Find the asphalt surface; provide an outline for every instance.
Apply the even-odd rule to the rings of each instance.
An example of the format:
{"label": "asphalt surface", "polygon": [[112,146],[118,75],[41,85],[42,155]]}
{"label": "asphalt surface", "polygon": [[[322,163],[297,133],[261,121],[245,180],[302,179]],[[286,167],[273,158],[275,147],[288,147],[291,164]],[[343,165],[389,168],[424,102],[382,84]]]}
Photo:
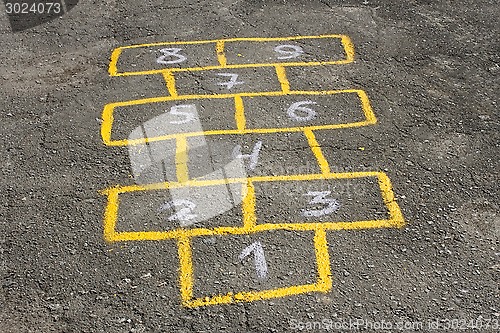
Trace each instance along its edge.
{"label": "asphalt surface", "polygon": [[[12,33],[6,15],[0,13],[0,168],[0,332],[250,332],[325,331],[326,327],[307,327],[315,321],[335,323],[364,320],[356,329],[368,332],[377,331],[377,322],[418,323],[401,331],[433,332],[429,323],[439,321],[438,331],[497,332],[500,318],[499,293],[499,238],[500,226],[498,192],[500,53],[499,5],[494,1],[293,1],[83,1],[61,18],[22,32]],[[278,37],[343,33],[351,38],[356,51],[354,64],[293,68],[287,73],[291,86],[298,90],[365,89],[379,123],[370,126],[316,131],[316,137],[333,172],[382,171],[389,177],[406,223],[403,228],[327,231],[333,286],[327,293],[315,292],[257,301],[186,308],[182,305],[179,287],[179,259],[175,240],[106,242],[103,236],[103,216],[107,198],[98,192],[109,187],[134,184],[128,147],[106,147],[100,135],[102,109],[108,103],[167,95],[162,75],[109,77],[108,64],[114,47],[153,42],[203,40],[240,37]],[[193,240],[193,261],[196,268],[194,294],[203,297],[229,292],[270,289],[314,282],[316,278],[312,232],[276,230],[260,234],[200,237]],[[292,134],[266,134],[220,142],[223,138],[211,137],[209,143],[218,152],[241,143],[243,152],[250,152],[256,140],[264,141],[260,168],[248,171],[253,175],[319,173],[318,166],[305,141]],[[347,209],[334,218],[344,221],[369,218],[384,214],[373,181],[337,183],[323,182]],[[297,187],[264,183],[256,185],[258,218],[268,221],[295,221],[307,197],[293,191]],[[133,196],[120,214],[119,230],[158,229],[160,216],[136,213],[159,198]],[[262,243],[269,271],[267,280],[258,279],[251,260],[238,261],[242,249],[256,241]],[[253,127],[286,120],[263,120],[263,114],[278,114],[283,108],[272,98],[255,102],[257,117],[247,120]],[[132,112],[115,133],[125,135],[149,118]],[[188,94],[208,90],[202,79],[187,76],[180,79]],[[236,209],[209,221],[209,226],[238,224],[240,211]],[[264,69],[253,76],[256,89],[270,85]],[[312,181],[298,188],[306,192],[316,188]],[[224,127],[224,118],[210,120]],[[455,319],[458,326],[445,328]]]}

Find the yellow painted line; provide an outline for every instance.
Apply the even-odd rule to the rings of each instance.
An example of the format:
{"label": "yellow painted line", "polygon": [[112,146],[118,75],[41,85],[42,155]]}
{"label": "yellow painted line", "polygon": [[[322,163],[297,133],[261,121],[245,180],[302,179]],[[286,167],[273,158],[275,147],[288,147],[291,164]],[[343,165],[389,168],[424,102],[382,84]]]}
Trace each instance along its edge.
{"label": "yellow painted line", "polygon": [[220,66],[211,66],[184,68],[171,68],[175,71],[196,71],[226,68],[240,68],[259,67],[274,66],[278,65],[283,66],[312,66],[334,64],[346,64],[354,61],[354,47],[349,37],[345,35],[332,34],[330,35],[306,36],[276,37],[264,38],[254,37],[256,38],[236,38],[194,41],[166,42],[141,44],[118,47],[112,53],[109,68],[109,72],[111,76],[146,75],[159,73],[163,70],[151,70],[132,72],[125,72],[119,73],[117,67],[117,62],[122,50],[136,48],[157,46],[166,45],[190,45],[215,43],[217,51],[219,51],[219,45],[232,42],[237,42],[254,41],[258,42],[277,41],[285,41],[307,39],[320,39],[325,38],[336,39],[340,39],[346,54],[346,59],[322,62],[300,62],[278,63],[260,63],[252,64],[226,65],[225,56],[223,58],[219,57],[219,52],[216,52]]}
{"label": "yellow painted line", "polygon": [[290,91],[290,84],[287,78],[285,67],[281,66],[275,66],[277,76],[281,86],[282,90],[284,94],[288,94]]}
{"label": "yellow painted line", "polygon": [[148,138],[136,139],[131,140],[125,139],[119,140],[107,141],[103,138],[104,143],[109,146],[126,146],[137,145],[152,142],[175,139],[180,135],[188,137],[215,135],[247,134],[255,133],[264,134],[290,132],[301,132],[305,130],[318,130],[335,129],[361,127],[372,124],[366,121],[360,121],[362,122],[357,122],[341,124],[321,125],[302,127],[280,128],[257,129],[233,130],[213,130],[196,132],[173,134],[166,135]]}
{"label": "yellow painted line", "polygon": [[330,172],[330,168],[328,162],[322,152],[321,147],[317,141],[313,131],[309,129],[305,129],[304,133],[308,141],[310,147],[312,151],[318,162],[321,172],[325,174],[329,174]]}
{"label": "yellow painted line", "polygon": [[249,229],[255,227],[256,223],[255,206],[256,205],[255,190],[253,183],[249,181],[245,183],[247,184],[243,184],[244,188],[244,195],[242,203],[243,225],[244,227]]}
{"label": "yellow painted line", "polygon": [[116,76],[117,74],[117,62],[123,48],[117,48],[115,49],[114,49],[111,55],[109,68],[108,71],[109,75],[112,76]]}
{"label": "yellow painted line", "polygon": [[102,191],[106,193],[110,190],[115,190],[119,193],[123,193],[150,190],[159,190],[172,188],[191,187],[197,187],[223,185],[230,183],[246,183],[247,181],[256,182],[289,181],[313,180],[332,179],[345,179],[369,177],[377,177],[382,173],[377,171],[363,171],[359,172],[351,172],[322,174],[304,174],[290,175],[268,176],[256,176],[245,178],[236,178],[214,179],[203,180],[195,179],[182,183],[178,182],[165,182],[143,185],[118,186]]}
{"label": "yellow painted line", "polygon": [[329,255],[328,250],[328,246],[326,237],[326,233],[324,229],[318,229],[315,233],[314,242],[315,252],[318,269],[318,281],[317,285],[321,288],[321,291],[326,292],[331,290],[332,284],[332,276],[331,272]]}
{"label": "yellow painted line", "polygon": [[394,222],[394,227],[402,227],[405,225],[405,221],[399,206],[396,201],[390,180],[388,176],[385,173],[381,172],[378,175],[378,182],[380,187],[383,200],[389,211],[390,220]]}
{"label": "yellow painted line", "polygon": [[219,63],[221,67],[225,67],[227,64],[227,60],[224,51],[224,45],[225,41],[223,40],[218,40],[216,43],[216,48],[217,58]]}
{"label": "yellow painted line", "polygon": [[105,145],[109,146],[118,145],[123,143],[127,144],[128,140],[112,140],[111,137],[112,127],[114,120],[114,108],[115,108],[114,104],[108,104],[104,107],[101,118],[102,119],[101,128],[101,137]]}
{"label": "yellow painted line", "polygon": [[254,41],[262,42],[271,41],[284,41],[306,39],[311,39],[334,38],[341,39],[348,36],[340,34],[328,34],[326,35],[317,35],[301,36],[279,37],[241,37],[222,39],[187,41],[161,42],[153,43],[137,44],[133,45],[118,47],[121,49],[137,48],[155,46],[170,45],[179,44],[177,45],[198,44],[202,44],[217,43],[218,41],[231,42]]}
{"label": "yellow painted line", "polygon": [[349,63],[354,61],[355,52],[354,47],[354,45],[351,40],[347,35],[342,35],[341,40],[342,43],[344,47],[344,50],[346,54],[346,61]]}
{"label": "yellow painted line", "polygon": [[358,90],[357,93],[361,101],[362,110],[363,110],[366,120],[369,124],[374,124],[378,121],[377,120],[370,104],[369,99],[365,91],[361,90]]}
{"label": "yellow painted line", "polygon": [[164,79],[166,83],[167,89],[171,97],[177,97],[178,95],[176,88],[175,78],[172,72],[172,71],[167,70],[162,72]]}
{"label": "yellow painted line", "polygon": [[221,304],[225,304],[245,302],[249,302],[268,299],[285,297],[287,296],[307,293],[317,291],[321,291],[316,284],[309,284],[307,285],[300,285],[270,290],[259,291],[241,292],[235,294],[230,292],[225,295],[219,295],[211,297],[199,298],[184,303],[185,306],[191,308],[203,306],[207,306]]}
{"label": "yellow painted line", "polygon": [[[198,94],[190,95],[168,96],[154,97],[142,99],[124,101],[120,102],[109,103],[112,107],[138,105],[170,101],[174,101],[188,99],[215,99],[234,98],[235,96],[248,97],[284,96],[285,95],[327,95],[349,93],[354,93],[358,94],[364,90],[356,89],[341,89],[339,90],[311,91],[305,91],[301,90],[295,91],[291,91],[286,94],[281,91],[239,93],[229,94],[216,94],[210,95]],[[367,98],[366,93],[364,96]]]}
{"label": "yellow painted line", "polygon": [[118,217],[119,199],[119,195],[118,191],[110,191],[107,195],[107,204],[104,215],[103,227],[104,233],[104,239],[109,242],[115,241],[115,237],[116,233],[115,231],[116,227],[116,222]]}
{"label": "yellow painted line", "polygon": [[179,269],[179,277],[180,289],[181,297],[183,304],[187,305],[189,301],[193,296],[193,269],[192,256],[191,243],[189,238],[180,238],[178,241],[178,253],[180,266]]}
{"label": "yellow painted line", "polygon": [[[101,136],[105,144],[109,146],[121,146],[134,145],[177,138],[179,136],[185,136],[190,137],[194,136],[215,135],[231,134],[268,133],[293,132],[308,130],[334,129],[358,127],[375,124],[376,120],[367,95],[363,90],[355,89],[346,89],[342,90],[320,91],[291,91],[286,94],[290,95],[327,95],[347,93],[356,93],[361,101],[361,107],[366,120],[356,122],[326,125],[307,126],[303,127],[275,128],[265,128],[247,129],[241,130],[244,114],[243,101],[236,98],[247,97],[280,96],[286,95],[282,91],[278,92],[243,93],[239,94],[203,95],[166,96],[112,103],[108,104],[104,107],[102,115]],[[112,140],[111,136],[113,121],[113,114],[116,107],[139,105],[172,101],[196,99],[216,99],[219,98],[234,98],[236,110],[235,115],[238,129],[232,130],[215,130],[185,133],[171,134],[148,138],[143,138],[131,140],[126,139],[116,140]]]}
{"label": "yellow painted line", "polygon": [[187,140],[185,136],[180,136],[176,138],[176,153],[175,157],[177,181],[180,183],[186,183],[189,179],[189,175],[187,163],[188,163],[188,147]]}
{"label": "yellow painted line", "polygon": [[183,298],[183,305],[191,308],[203,306],[244,302],[250,302],[267,299],[278,298],[312,292],[326,292],[331,290],[332,282],[329,256],[325,230],[321,229],[315,229],[314,243],[318,278],[317,282],[313,284],[299,285],[260,291],[250,291],[234,293],[230,292],[224,295],[218,295],[210,297],[197,298],[187,301]]}
{"label": "yellow painted line", "polygon": [[242,227],[218,227],[211,229],[202,228],[186,229],[178,229],[167,231],[137,231],[115,232],[112,237],[111,242],[130,241],[155,241],[171,239],[178,239],[184,237],[215,236],[216,235],[245,235],[263,231],[278,230],[301,231],[312,231],[320,229],[335,231],[344,230],[360,230],[371,229],[394,228],[400,228],[398,221],[385,219],[379,220],[370,220],[343,222],[315,222],[293,223],[284,222],[280,223],[274,223],[258,224],[254,227],[250,228]]}
{"label": "yellow painted line", "polygon": [[202,180],[198,179],[194,179],[183,182],[165,182],[142,185],[119,186],[110,188],[102,191],[102,193],[106,194],[110,191],[118,191],[119,194],[124,193],[140,191],[155,190],[160,190],[173,188],[192,187],[198,187],[222,185],[233,183],[246,183],[247,181],[256,182],[289,181],[315,180],[330,179],[345,179],[369,177],[377,177],[383,173],[376,171],[363,171],[359,172],[352,172],[321,174],[302,174],[290,175],[268,176],[256,176],[245,178],[235,178],[213,179]]}
{"label": "yellow painted line", "polygon": [[245,132],[246,122],[244,110],[244,104],[241,96],[236,96],[234,97],[235,107],[235,117],[236,127],[239,133],[240,132]]}
{"label": "yellow painted line", "polygon": [[182,304],[186,307],[193,308],[203,306],[213,305],[220,304],[228,304],[233,302],[233,293],[229,292],[231,293],[229,293],[225,295],[219,295],[211,297],[208,297],[196,299],[192,299]]}
{"label": "yellow painted line", "polygon": [[[231,69],[256,68],[267,67],[274,67],[278,66],[289,67],[303,66],[301,67],[319,66],[347,64],[353,61],[345,59],[341,60],[330,61],[304,62],[297,62],[275,63],[265,63],[243,64],[236,64],[232,65],[228,64],[224,66],[216,65],[199,67],[179,68],[168,68],[173,72],[187,72],[206,71],[210,70]],[[117,73],[111,76],[123,76],[146,75],[151,75],[158,74],[164,71],[164,69],[157,69],[153,70],[149,70],[133,72],[129,72]]]}

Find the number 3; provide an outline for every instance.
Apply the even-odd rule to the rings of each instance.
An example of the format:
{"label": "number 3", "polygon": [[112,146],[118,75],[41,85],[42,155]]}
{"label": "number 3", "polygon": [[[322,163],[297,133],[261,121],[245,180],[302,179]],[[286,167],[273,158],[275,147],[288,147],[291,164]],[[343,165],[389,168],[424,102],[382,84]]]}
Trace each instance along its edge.
{"label": "number 3", "polygon": [[[187,58],[187,57],[178,53],[183,49],[177,48],[164,48],[159,50],[159,51],[164,54],[156,59],[157,63],[162,64],[172,64],[184,62]],[[176,59],[168,60],[164,60],[168,57],[176,57]]]}

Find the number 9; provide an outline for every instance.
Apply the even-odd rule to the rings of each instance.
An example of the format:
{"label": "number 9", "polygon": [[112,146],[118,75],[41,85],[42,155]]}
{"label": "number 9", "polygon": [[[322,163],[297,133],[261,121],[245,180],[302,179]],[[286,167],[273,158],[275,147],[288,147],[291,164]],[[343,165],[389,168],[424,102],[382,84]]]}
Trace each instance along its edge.
{"label": "number 9", "polygon": [[304,53],[303,49],[299,46],[295,45],[280,45],[274,48],[275,53],[276,52],[283,55],[284,56],[279,56],[276,58],[281,59],[289,59],[296,58],[300,56]]}

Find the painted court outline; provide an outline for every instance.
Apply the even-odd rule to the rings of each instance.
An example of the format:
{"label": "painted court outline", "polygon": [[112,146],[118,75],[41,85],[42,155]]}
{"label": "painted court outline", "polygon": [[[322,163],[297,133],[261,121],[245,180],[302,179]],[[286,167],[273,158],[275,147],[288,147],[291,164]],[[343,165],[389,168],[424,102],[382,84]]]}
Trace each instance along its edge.
{"label": "painted court outline", "polygon": [[[314,134],[315,130],[357,127],[371,125],[377,122],[367,95],[363,90],[355,89],[320,91],[292,91],[286,75],[286,66],[311,66],[333,64],[346,64],[354,61],[354,47],[349,37],[345,35],[322,35],[279,38],[239,38],[183,42],[172,42],[134,45],[116,48],[112,54],[108,73],[112,76],[163,74],[170,97],[166,96],[106,104],[102,114],[101,136],[106,146],[128,146],[163,140],[176,139],[175,162],[176,166],[177,182],[166,182],[143,185],[117,186],[106,189],[100,192],[108,197],[104,215],[104,239],[109,242],[130,241],[154,241],[172,239],[177,241],[179,260],[179,281],[182,304],[187,307],[194,307],[261,300],[311,292],[328,292],[332,286],[332,281],[326,231],[331,230],[354,230],[376,228],[399,228],[405,225],[404,218],[394,196],[391,183],[387,175],[380,171],[333,173]],[[193,296],[194,275],[191,240],[194,236],[235,235],[251,234],[269,230],[314,231],[314,240],[317,274],[316,283],[267,290],[231,292],[224,294],[201,298],[197,298]],[[189,149],[186,137],[209,135],[219,135],[279,132],[303,132],[322,172],[315,174],[281,175],[277,176],[257,176],[245,178],[212,179],[208,180],[190,179],[187,166]],[[389,215],[388,219],[342,222],[256,223],[256,200],[254,184],[260,182],[366,178],[373,177],[377,179],[383,201]],[[186,229],[180,228],[167,231],[134,231],[120,232],[116,231],[120,202],[120,194],[177,188],[221,185],[231,183],[242,184],[242,211],[243,217],[241,226],[233,227],[198,228]],[[180,100],[205,98],[234,98],[234,109],[235,129],[173,134],[155,137],[130,140],[126,139],[112,140],[113,114],[116,107]],[[278,128],[246,128],[243,97],[264,96],[313,95],[340,94],[338,93],[354,93],[358,95],[364,117],[363,121],[337,124]],[[344,48],[345,59],[328,62],[295,62],[243,64],[234,65],[228,64],[224,51],[226,43],[245,41],[265,42],[270,41],[282,41],[321,38],[339,38]],[[261,67],[274,66],[282,91],[202,95],[178,95],[175,80],[175,72],[196,71],[215,69]],[[214,66],[183,68],[170,68],[133,72],[118,72],[117,64],[122,50],[133,48],[167,45],[206,44],[214,44],[214,53],[220,65]]]}

